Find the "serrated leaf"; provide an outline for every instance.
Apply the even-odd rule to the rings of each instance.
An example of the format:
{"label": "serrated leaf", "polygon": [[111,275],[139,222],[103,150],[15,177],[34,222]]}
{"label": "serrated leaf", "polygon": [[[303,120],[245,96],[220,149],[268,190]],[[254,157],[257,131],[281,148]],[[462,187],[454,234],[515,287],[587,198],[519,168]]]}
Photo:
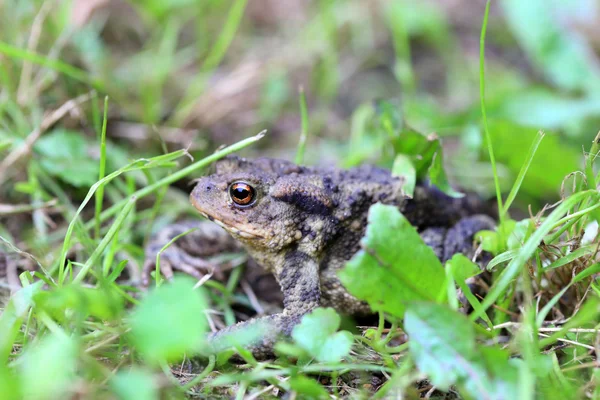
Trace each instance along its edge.
{"label": "serrated leaf", "polygon": [[296,343],[319,361],[322,362],[338,362],[349,353],[353,342],[353,336],[347,331],[336,332],[340,325],[341,320],[338,314],[331,308],[317,308],[310,313],[304,316],[299,324],[295,326],[292,332],[292,336]]}
{"label": "serrated leaf", "polygon": [[206,306],[206,301],[202,292],[197,289],[193,289],[195,281],[187,277],[177,276],[171,283],[162,285],[148,294],[133,311],[131,317],[131,342],[149,363],[155,364],[165,361],[173,361],[181,359],[186,353],[198,351],[203,341],[207,328],[207,323],[204,313]]}
{"label": "serrated leaf", "polygon": [[447,390],[453,385],[457,385],[462,388],[473,398],[504,399],[513,399],[516,392],[515,383],[516,376],[494,376],[493,372],[498,369],[509,368],[508,361],[497,354],[490,356],[497,364],[492,370],[485,365],[490,359],[483,357],[475,342],[476,337],[473,323],[463,315],[442,305],[426,302],[415,302],[410,304],[406,311],[404,322],[404,327],[409,337],[409,351],[419,370],[427,375],[432,384],[443,390]]}
{"label": "serrated leaf", "polygon": [[22,389],[26,398],[44,400],[67,398],[67,393],[74,383],[78,351],[78,347],[74,340],[64,334],[53,334],[45,337],[26,351],[19,362],[19,377]]}
{"label": "serrated leaf", "polygon": [[444,301],[446,297],[445,286],[445,272],[441,263],[431,248],[424,243],[414,227],[410,223],[395,207],[379,204],[370,207],[366,235],[361,242],[362,249],[337,273],[343,284],[351,294],[362,300],[367,301],[374,311],[383,311],[398,317],[402,317],[407,302],[418,300]]}

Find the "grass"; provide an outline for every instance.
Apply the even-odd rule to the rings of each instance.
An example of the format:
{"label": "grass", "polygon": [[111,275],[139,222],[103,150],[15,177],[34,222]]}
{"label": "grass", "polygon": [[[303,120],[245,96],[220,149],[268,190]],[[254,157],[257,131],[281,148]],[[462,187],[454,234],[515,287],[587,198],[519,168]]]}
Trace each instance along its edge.
{"label": "grass", "polygon": [[[126,11],[102,4],[100,14],[76,27],[68,16],[86,3],[61,2],[41,12],[41,2],[30,0],[0,4],[0,346],[0,392],[7,398],[122,398],[343,398],[433,397],[438,398],[600,398],[600,369],[597,359],[600,306],[598,222],[600,218],[600,177],[598,170],[600,110],[596,96],[578,78],[578,70],[592,87],[600,81],[590,55],[595,42],[584,34],[577,43],[565,23],[551,25],[558,45],[545,43],[546,17],[530,18],[535,6],[546,7],[540,0],[528,4],[487,2],[485,8],[468,5],[468,24],[450,9],[409,1],[375,3],[371,9],[359,2],[326,1],[260,9],[252,2],[132,2]],[[480,232],[477,242],[494,256],[488,267],[491,285],[481,297],[467,296],[473,310],[468,316],[457,312],[456,287],[480,271],[466,258],[455,257],[442,269],[422,254],[428,252],[394,210],[373,208],[365,244],[373,253],[357,254],[345,271],[389,267],[382,276],[347,274],[347,285],[373,306],[379,319],[357,329],[357,323],[324,309],[305,318],[290,340],[277,344],[277,360],[258,361],[240,346],[241,365],[230,362],[231,350],[210,354],[202,340],[211,325],[229,325],[278,304],[252,282],[248,264],[202,282],[178,279],[145,292],[138,288],[145,244],[153,232],[178,219],[198,217],[187,201],[188,184],[218,159],[235,151],[251,156],[279,156],[309,165],[332,162],[347,166],[374,162],[397,173],[429,178],[444,188],[449,178],[456,186],[497,200],[500,219],[497,230]],[[402,290],[385,292],[386,285],[417,288],[426,298],[407,298]],[[238,264],[244,256],[222,253],[214,262]],[[577,6],[565,6],[561,19],[576,20]],[[474,40],[480,28],[478,52],[458,44]],[[257,332],[245,332],[234,345],[251,339]],[[419,278],[407,278],[406,269],[422,271]],[[519,48],[519,62],[507,62]],[[432,132],[444,142],[443,154]],[[121,13],[129,23],[118,25]]]}

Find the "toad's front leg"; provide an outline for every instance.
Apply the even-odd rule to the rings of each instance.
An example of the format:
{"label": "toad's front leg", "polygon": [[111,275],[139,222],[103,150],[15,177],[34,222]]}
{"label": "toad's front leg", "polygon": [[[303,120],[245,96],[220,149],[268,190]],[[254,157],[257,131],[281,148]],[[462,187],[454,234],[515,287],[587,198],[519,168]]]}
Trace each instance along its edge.
{"label": "toad's front leg", "polygon": [[[206,221],[196,221],[188,220],[169,225],[151,239],[145,250],[145,262],[142,274],[142,284],[147,288],[151,279],[151,273],[156,267],[157,256],[165,246],[175,239],[160,255],[160,271],[166,279],[171,279],[175,270],[181,271],[198,279],[202,278],[203,274],[212,270],[216,266],[206,258],[228,251],[240,251],[241,247],[226,231],[214,223]],[[177,238],[180,234],[184,236]]]}
{"label": "toad's front leg", "polygon": [[303,316],[319,306],[321,299],[320,283],[318,262],[302,251],[296,250],[286,255],[282,266],[276,273],[284,298],[284,309],[281,313],[253,319],[225,328],[210,335],[209,340],[214,351],[220,351],[235,344],[235,340],[242,331],[254,327],[259,328],[262,333],[261,337],[249,345],[244,346],[249,350],[259,359],[268,357],[273,355],[273,347],[278,338],[284,336],[290,336],[294,327],[298,324]]}

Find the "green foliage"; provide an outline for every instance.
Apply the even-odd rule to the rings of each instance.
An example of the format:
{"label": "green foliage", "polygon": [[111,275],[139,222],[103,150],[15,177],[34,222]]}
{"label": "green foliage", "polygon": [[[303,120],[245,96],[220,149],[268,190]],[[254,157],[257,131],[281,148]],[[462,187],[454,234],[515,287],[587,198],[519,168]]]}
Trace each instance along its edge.
{"label": "green foliage", "polygon": [[171,284],[161,286],[153,290],[133,311],[131,315],[131,341],[148,363],[155,364],[166,361],[178,361],[187,353],[196,353],[201,349],[203,338],[208,326],[204,313],[207,306],[203,293],[200,289],[194,289],[194,281],[190,278],[176,277]]}
{"label": "green foliage", "polygon": [[48,399],[65,398],[74,381],[77,365],[78,345],[75,339],[67,336],[64,332],[58,332],[45,337],[28,350],[23,356],[18,369],[20,382],[25,398]]}
{"label": "green foliage", "polygon": [[289,382],[292,389],[297,392],[303,395],[303,397],[311,399],[328,399],[329,395],[327,391],[316,381],[312,379],[308,378],[304,376],[298,376],[290,378]]}
{"label": "green foliage", "polygon": [[409,157],[403,154],[396,155],[392,169],[392,175],[400,177],[405,180],[402,189],[404,193],[408,196],[413,197],[414,191],[416,184],[416,171],[414,166],[410,160]]}
{"label": "green foliage", "polygon": [[[557,135],[547,132],[536,151],[535,160],[529,168],[521,186],[521,191],[531,196],[548,196],[556,192],[562,181],[567,175],[576,170],[581,164],[581,151],[566,147]],[[526,159],[527,152],[538,133],[537,129],[528,128],[504,121],[492,121],[490,125],[492,144],[495,150],[496,159],[512,171],[515,177]]]}
{"label": "green foliage", "polygon": [[14,372],[3,364],[0,368],[0,392],[6,400],[17,400],[22,398],[22,394],[17,380]]}
{"label": "green foliage", "polygon": [[415,229],[395,207],[377,204],[369,210],[367,232],[361,243],[362,250],[357,253],[338,274],[342,282],[351,294],[362,300],[367,301],[373,310],[386,312],[398,318],[402,317],[407,303],[416,300],[444,301],[446,296],[445,287],[445,277],[443,267],[431,248],[424,243]]}
{"label": "green foliage", "polygon": [[46,135],[36,142],[35,150],[41,155],[41,165],[48,173],[76,187],[88,187],[95,183],[98,177],[98,162],[90,157],[88,147],[85,139],[79,132],[60,129]]}
{"label": "green foliage", "polygon": [[476,344],[475,326],[465,316],[442,305],[432,303],[416,302],[408,306],[404,320],[404,326],[409,336],[409,350],[418,368],[430,378],[431,382],[442,390],[448,390],[453,384],[462,387],[471,398],[513,399],[518,398],[518,378],[517,361],[511,364],[508,359],[509,353],[497,347],[484,350]]}
{"label": "green foliage", "polygon": [[127,371],[121,370],[112,378],[109,384],[115,395],[121,400],[134,400],[139,399],[158,400],[159,396],[156,390],[155,385],[154,378],[150,372],[139,368],[133,368]]}
{"label": "green foliage", "polygon": [[70,311],[77,313],[77,317],[83,319],[91,316],[103,320],[113,320],[119,316],[123,308],[123,299],[113,286],[93,288],[84,287],[75,284],[57,288],[51,291],[40,291],[34,296],[34,300],[39,310],[43,310],[57,320],[62,321],[66,318],[70,318]]}
{"label": "green foliage", "polygon": [[347,331],[335,332],[339,329],[340,323],[340,318],[334,310],[330,308],[318,308],[306,315],[302,319],[301,323],[293,329],[292,336],[297,345],[301,347],[317,360],[321,362],[337,362],[348,355],[353,341],[352,335]]}
{"label": "green foliage", "polygon": [[534,0],[522,3],[517,0],[503,0],[502,4],[511,28],[517,39],[539,69],[556,85],[567,90],[580,90],[592,92],[598,89],[599,75],[587,44],[574,32],[569,32],[564,24],[560,24],[558,16],[563,14],[563,18],[570,12],[574,14],[576,7],[560,6],[560,1],[551,0],[549,5],[548,1]]}

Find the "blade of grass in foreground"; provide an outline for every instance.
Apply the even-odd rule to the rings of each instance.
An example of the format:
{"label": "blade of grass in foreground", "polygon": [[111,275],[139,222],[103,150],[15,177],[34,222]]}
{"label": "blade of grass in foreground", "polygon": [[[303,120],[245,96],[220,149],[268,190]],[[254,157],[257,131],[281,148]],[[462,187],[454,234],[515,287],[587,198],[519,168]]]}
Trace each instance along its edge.
{"label": "blade of grass in foreground", "polygon": [[[95,265],[99,258],[111,241],[114,236],[118,231],[134,206],[137,199],[133,195],[117,217],[107,233],[104,237],[73,280],[73,283],[81,283],[92,266]],[[58,280],[61,284],[62,281]]]}
{"label": "blade of grass in foreground", "polygon": [[520,170],[516,180],[505,202],[502,214],[506,215],[520,188],[537,150],[541,142],[545,135],[544,131],[539,131],[527,154],[525,161],[522,166]]}
{"label": "blade of grass in foreground", "polygon": [[[240,150],[263,138],[267,131],[263,131],[258,134],[231,145],[164,178],[135,192],[129,197],[118,202],[100,214],[98,219],[102,222],[119,212],[133,197],[140,199],[152,193],[162,187],[183,178],[196,170],[203,168],[215,161],[229,154]],[[170,154],[163,155],[148,159],[137,160],[130,164],[108,175],[104,178],[92,185],[88,193],[76,212],[67,229],[58,263],[59,273],[59,284],[63,284],[66,255],[70,247],[73,230],[76,222],[82,211],[96,191],[100,185],[104,185],[123,173],[143,169],[158,167],[167,162],[169,162],[182,156],[186,153],[184,149]],[[84,225],[86,229],[93,229],[97,219],[95,218]]]}

